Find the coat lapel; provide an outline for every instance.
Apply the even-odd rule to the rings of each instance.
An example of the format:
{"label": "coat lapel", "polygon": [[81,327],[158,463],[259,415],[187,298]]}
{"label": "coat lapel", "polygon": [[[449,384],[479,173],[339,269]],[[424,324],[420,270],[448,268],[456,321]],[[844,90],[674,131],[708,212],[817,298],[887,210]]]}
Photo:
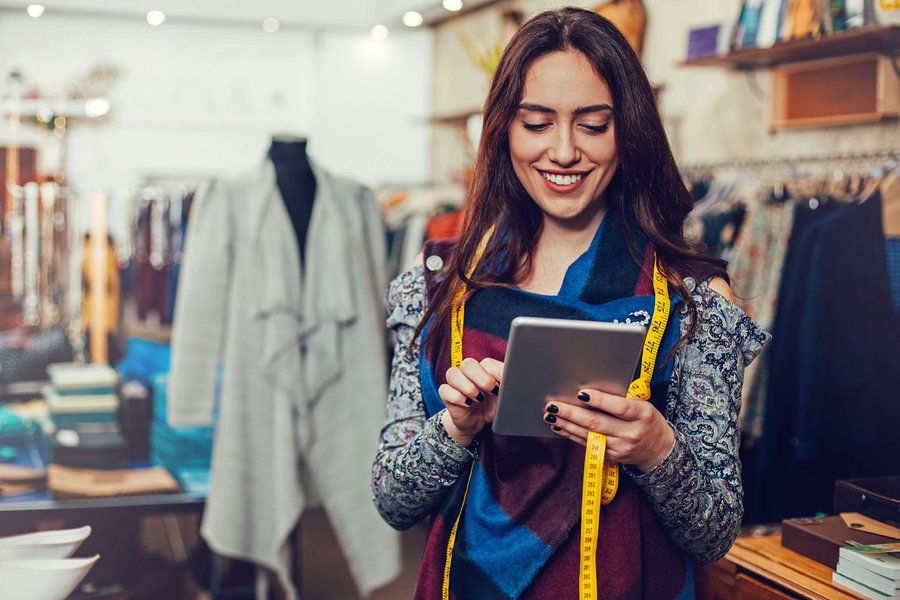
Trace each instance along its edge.
{"label": "coat lapel", "polygon": [[278,191],[274,167],[270,160],[265,160],[256,189],[263,194],[256,211],[249,215],[256,285],[254,315],[263,330],[263,350],[260,358],[262,368],[277,388],[292,395],[296,406],[303,411],[320,397],[322,390],[339,376],[342,370],[340,355],[341,328],[353,322],[357,316],[348,234],[350,218],[347,199],[340,194],[332,177],[311,163],[317,184],[307,237],[306,272],[301,269],[297,240],[283,199]]}

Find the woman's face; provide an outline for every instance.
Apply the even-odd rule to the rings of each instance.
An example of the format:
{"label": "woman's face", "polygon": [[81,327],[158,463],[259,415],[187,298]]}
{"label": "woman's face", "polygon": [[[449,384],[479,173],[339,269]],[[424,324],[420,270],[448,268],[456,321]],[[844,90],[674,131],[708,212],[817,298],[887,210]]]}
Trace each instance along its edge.
{"label": "woman's face", "polygon": [[526,76],[524,91],[517,115],[509,130],[510,157],[514,170],[525,189],[544,214],[544,218],[572,228],[580,228],[599,224],[604,208],[603,195],[618,166],[612,94],[605,81],[600,78],[582,53],[575,51],[560,51],[545,55],[533,62]]}

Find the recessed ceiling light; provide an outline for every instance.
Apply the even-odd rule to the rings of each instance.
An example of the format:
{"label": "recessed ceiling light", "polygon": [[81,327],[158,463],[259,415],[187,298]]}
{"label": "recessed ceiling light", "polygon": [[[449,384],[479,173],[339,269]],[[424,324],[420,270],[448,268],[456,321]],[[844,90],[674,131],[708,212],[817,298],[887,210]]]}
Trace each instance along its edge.
{"label": "recessed ceiling light", "polygon": [[166,15],[162,11],[156,10],[151,10],[146,13],[146,22],[152,26],[158,26],[163,24],[166,20]]}
{"label": "recessed ceiling light", "polygon": [[455,12],[461,10],[463,6],[463,0],[443,0],[442,5],[446,10]]}
{"label": "recessed ceiling light", "polygon": [[376,40],[384,40],[388,38],[390,34],[389,29],[383,25],[379,24],[373,26],[370,31],[371,37]]}
{"label": "recessed ceiling light", "polygon": [[273,33],[278,31],[280,27],[280,23],[277,18],[272,17],[268,17],[263,20],[262,25],[263,30],[268,33]]}
{"label": "recessed ceiling light", "polygon": [[402,23],[409,27],[416,27],[420,26],[423,22],[423,16],[419,12],[413,11],[407,11],[402,17]]}
{"label": "recessed ceiling light", "polygon": [[45,7],[42,5],[36,4],[32,4],[27,6],[26,11],[28,15],[34,18],[38,18],[43,15],[45,11]]}

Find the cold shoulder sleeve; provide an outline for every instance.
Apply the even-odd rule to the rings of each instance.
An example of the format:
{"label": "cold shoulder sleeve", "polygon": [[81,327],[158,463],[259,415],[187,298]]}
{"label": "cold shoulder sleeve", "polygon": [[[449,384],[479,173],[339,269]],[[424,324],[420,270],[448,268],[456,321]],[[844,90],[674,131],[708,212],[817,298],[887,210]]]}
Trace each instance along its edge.
{"label": "cold shoulder sleeve", "polygon": [[[760,353],[771,337],[741,310],[704,283],[698,286],[692,279],[686,279],[697,305],[699,328],[676,357],[676,375],[670,388],[666,416],[675,432],[675,441],[667,458],[653,470],[642,474],[630,467],[629,472],[647,494],[656,512],[672,538],[696,561],[703,563],[715,561],[727,552],[737,535],[743,513],[743,494],[738,454],[739,438],[738,424],[744,368]],[[682,322],[682,333],[686,332],[690,323],[687,317]]]}
{"label": "cold shoulder sleeve", "polygon": [[472,452],[454,441],[446,432],[440,420],[441,411],[429,419],[426,415],[419,376],[415,331],[425,311],[426,291],[423,267],[417,266],[397,277],[389,286],[386,303],[389,316],[386,324],[394,331],[396,337],[390,382],[386,422],[382,430],[372,472],[372,489],[375,505],[382,517],[396,529],[405,529],[432,513],[441,502],[449,487],[453,485],[474,457]]}

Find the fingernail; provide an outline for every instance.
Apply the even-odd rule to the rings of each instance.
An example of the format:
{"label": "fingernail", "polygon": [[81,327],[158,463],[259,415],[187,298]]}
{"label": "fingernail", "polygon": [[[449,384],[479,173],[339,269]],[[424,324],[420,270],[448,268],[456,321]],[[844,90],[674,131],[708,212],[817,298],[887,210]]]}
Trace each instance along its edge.
{"label": "fingernail", "polygon": [[479,392],[475,399],[476,400],[479,402],[480,402],[484,401],[485,397],[483,393],[484,392]]}
{"label": "fingernail", "polygon": [[499,386],[495,386],[491,392],[492,395],[496,396],[499,394],[500,390]]}
{"label": "fingernail", "polygon": [[559,412],[559,407],[553,404],[550,404],[547,409],[549,413],[554,413],[554,414]]}
{"label": "fingernail", "polygon": [[557,421],[557,417],[551,414],[545,417],[545,421],[549,423],[556,423]]}
{"label": "fingernail", "polygon": [[582,391],[577,394],[577,398],[582,401],[587,402],[591,399],[590,398],[589,394],[583,391]]}
{"label": "fingernail", "polygon": [[468,398],[465,399],[465,404],[468,406],[472,406],[473,402],[472,399]]}
{"label": "fingernail", "polygon": [[561,427],[557,426],[553,425],[555,426],[552,426],[552,430],[557,431],[561,431],[562,429]]}

